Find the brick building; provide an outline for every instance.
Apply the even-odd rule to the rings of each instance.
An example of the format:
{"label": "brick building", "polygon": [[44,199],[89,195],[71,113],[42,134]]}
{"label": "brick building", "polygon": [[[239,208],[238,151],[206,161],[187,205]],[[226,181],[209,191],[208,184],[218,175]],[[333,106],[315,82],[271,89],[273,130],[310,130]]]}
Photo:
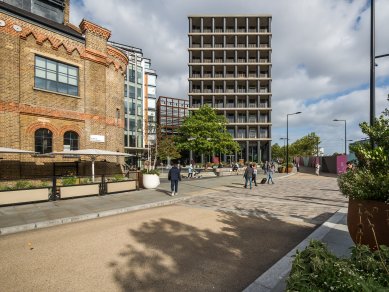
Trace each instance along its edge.
{"label": "brick building", "polygon": [[[2,70],[0,77],[0,147],[9,147],[35,151],[40,154],[33,157],[26,155],[2,155],[0,177],[16,175],[21,173],[25,176],[36,175],[51,175],[54,171],[60,175],[67,169],[88,175],[90,170],[89,161],[76,158],[51,157],[46,154],[55,151],[95,148],[99,149],[124,152],[123,130],[124,126],[123,114],[124,110],[123,93],[124,75],[128,61],[127,56],[119,50],[107,44],[111,31],[84,19],[78,27],[69,23],[69,0],[61,1],[46,1],[42,0],[10,1],[0,2],[0,66]],[[120,162],[118,158],[111,158],[113,163],[96,163],[96,173],[107,171],[118,171]]]}

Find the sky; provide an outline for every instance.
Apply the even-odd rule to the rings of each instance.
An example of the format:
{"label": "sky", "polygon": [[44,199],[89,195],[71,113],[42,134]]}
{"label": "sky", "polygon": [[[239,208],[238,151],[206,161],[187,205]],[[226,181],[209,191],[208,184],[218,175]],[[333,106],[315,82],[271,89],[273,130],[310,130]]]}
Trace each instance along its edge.
{"label": "sky", "polygon": [[[145,57],[151,59],[152,66],[158,73],[157,95],[184,98],[188,98],[188,15],[197,15],[272,14],[272,143],[284,144],[280,138],[286,137],[286,125],[287,115],[301,110],[302,114],[289,116],[289,144],[313,131],[321,138],[321,146],[326,154],[344,153],[344,122],[333,122],[334,118],[347,120],[347,140],[359,140],[365,137],[358,125],[363,121],[369,122],[370,106],[370,1],[364,0],[183,0],[71,0],[70,19],[73,24],[79,25],[83,17],[112,31],[110,40],[142,49]],[[389,34],[388,30],[389,10],[389,0],[375,0],[376,55],[389,54]],[[376,59],[376,117],[389,105],[388,99],[389,89],[389,57]]]}

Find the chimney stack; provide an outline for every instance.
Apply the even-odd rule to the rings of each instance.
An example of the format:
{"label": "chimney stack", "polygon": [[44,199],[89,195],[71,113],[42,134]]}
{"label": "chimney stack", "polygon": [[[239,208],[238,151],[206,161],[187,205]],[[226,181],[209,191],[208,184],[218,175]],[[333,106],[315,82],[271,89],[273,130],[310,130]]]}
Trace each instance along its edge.
{"label": "chimney stack", "polygon": [[64,0],[64,23],[65,25],[69,23],[70,13],[70,0]]}

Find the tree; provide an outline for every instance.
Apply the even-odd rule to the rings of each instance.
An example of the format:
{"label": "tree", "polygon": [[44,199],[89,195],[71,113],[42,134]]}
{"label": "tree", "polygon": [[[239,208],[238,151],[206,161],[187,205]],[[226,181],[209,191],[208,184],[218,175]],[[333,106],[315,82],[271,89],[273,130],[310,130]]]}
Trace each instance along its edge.
{"label": "tree", "polygon": [[320,143],[320,137],[318,136],[313,132],[297,140],[289,146],[289,154],[292,156],[310,156],[317,155],[318,147]]}
{"label": "tree", "polygon": [[278,159],[285,159],[285,149],[286,148],[279,146],[277,142],[276,144],[272,145],[272,149],[271,151],[273,159],[275,158]]}
{"label": "tree", "polygon": [[227,154],[240,150],[239,144],[233,140],[232,136],[227,132],[226,127],[227,121],[225,117],[217,114],[215,110],[206,105],[201,107],[184,120],[182,126],[178,129],[179,135],[174,139],[177,144],[177,148],[181,150],[191,150],[198,153],[209,154],[213,152]]}
{"label": "tree", "polygon": [[176,159],[181,157],[181,155],[178,150],[172,136],[166,136],[162,138],[161,138],[158,143],[158,157],[162,160],[167,160],[168,158],[172,159]]}

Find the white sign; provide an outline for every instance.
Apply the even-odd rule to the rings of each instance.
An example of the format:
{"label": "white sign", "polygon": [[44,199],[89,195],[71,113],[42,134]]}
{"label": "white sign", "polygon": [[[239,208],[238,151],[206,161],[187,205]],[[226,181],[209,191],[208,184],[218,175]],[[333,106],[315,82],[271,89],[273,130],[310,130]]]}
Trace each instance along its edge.
{"label": "white sign", "polygon": [[90,135],[90,140],[91,142],[95,142],[104,143],[105,141],[105,136],[101,135]]}
{"label": "white sign", "polygon": [[70,151],[70,145],[64,145],[64,151]]}

